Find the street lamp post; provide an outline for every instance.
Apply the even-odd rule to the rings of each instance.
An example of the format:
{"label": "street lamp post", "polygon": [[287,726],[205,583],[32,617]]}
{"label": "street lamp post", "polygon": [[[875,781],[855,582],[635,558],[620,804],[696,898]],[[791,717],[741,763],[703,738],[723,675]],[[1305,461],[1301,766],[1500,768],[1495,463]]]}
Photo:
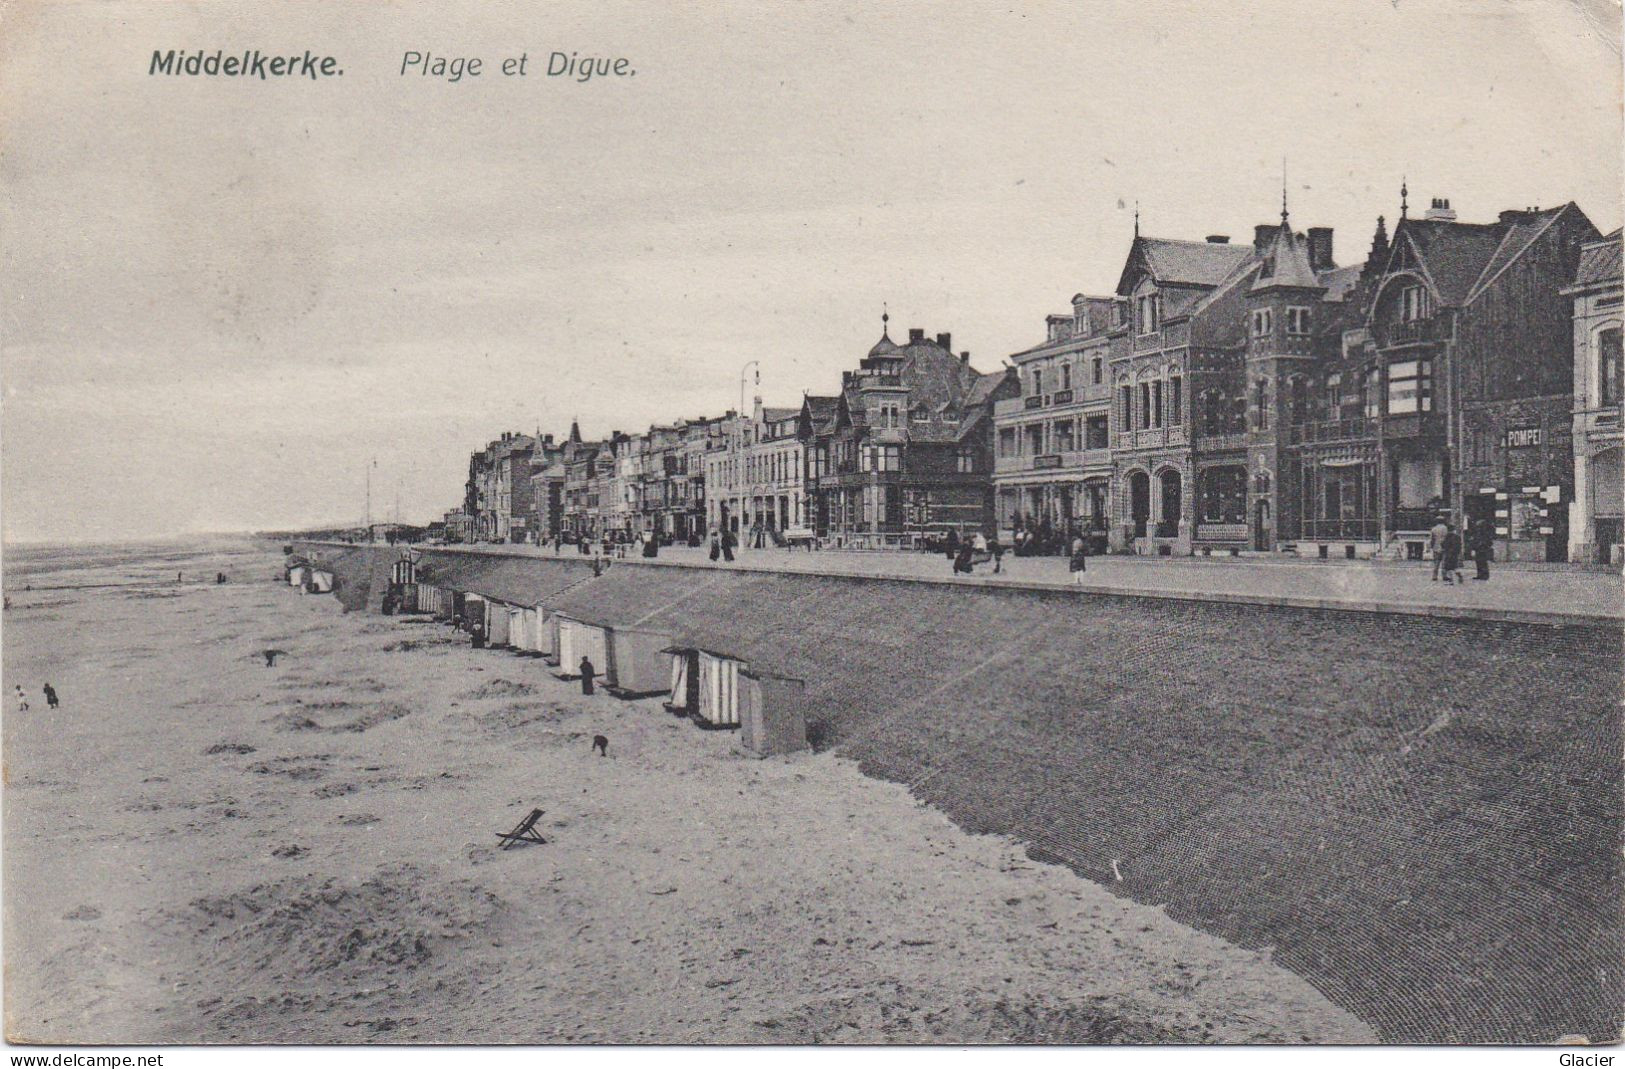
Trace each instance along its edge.
{"label": "street lamp post", "polygon": [[746,491],[744,485],[744,422],[743,418],[746,374],[751,368],[755,368],[755,385],[760,386],[760,366],[758,360],[752,360],[742,366],[740,381],[740,403],[736,418],[735,430],[736,442],[734,453],[735,469],[732,482],[739,495],[739,522],[743,533],[744,524],[748,518]]}

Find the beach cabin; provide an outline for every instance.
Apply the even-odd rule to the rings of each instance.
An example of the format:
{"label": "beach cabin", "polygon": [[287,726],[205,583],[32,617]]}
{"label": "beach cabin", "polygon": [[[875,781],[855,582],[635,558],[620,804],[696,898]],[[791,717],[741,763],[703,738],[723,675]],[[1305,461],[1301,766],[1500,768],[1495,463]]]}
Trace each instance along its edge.
{"label": "beach cabin", "polygon": [[583,655],[590,659],[597,675],[604,673],[609,662],[606,628],[589,624],[562,614],[555,614],[556,628],[556,645],[558,670],[555,674],[559,679],[571,680],[579,678],[579,665]]}
{"label": "beach cabin", "polygon": [[513,650],[524,651],[528,649],[529,641],[527,633],[527,620],[524,607],[515,605],[507,605],[509,645]]}
{"label": "beach cabin", "polygon": [[477,595],[465,593],[454,594],[455,620],[458,627],[470,632],[477,631],[486,634],[486,605],[484,599]]}
{"label": "beach cabin", "polygon": [[323,566],[313,566],[309,569],[308,582],[308,589],[315,593],[329,593],[333,591],[335,580],[335,572]]}
{"label": "beach cabin", "polygon": [[739,671],[738,702],[742,746],[757,757],[766,757],[792,753],[808,748],[804,707],[804,681],[746,667]]}
{"label": "beach cabin", "polygon": [[526,651],[533,654],[541,654],[550,652],[543,611],[539,608],[527,608],[523,610],[525,617],[525,625]]}
{"label": "beach cabin", "polygon": [[668,633],[633,627],[612,627],[607,629],[608,657],[604,683],[606,691],[618,698],[629,699],[649,697],[669,691],[670,671],[666,651],[670,646],[673,636]]}
{"label": "beach cabin", "polygon": [[500,602],[487,599],[486,637],[488,647],[505,646],[509,644],[509,616],[507,606]]}
{"label": "beach cabin", "polygon": [[299,564],[289,567],[287,574],[288,582],[291,587],[304,588],[310,570],[307,565]]}
{"label": "beach cabin", "polygon": [[740,727],[738,692],[740,670],[744,663],[735,658],[692,647],[669,647],[662,651],[672,659],[668,673],[669,697],[664,707],[675,714],[687,716],[700,727],[710,729],[731,729]]}

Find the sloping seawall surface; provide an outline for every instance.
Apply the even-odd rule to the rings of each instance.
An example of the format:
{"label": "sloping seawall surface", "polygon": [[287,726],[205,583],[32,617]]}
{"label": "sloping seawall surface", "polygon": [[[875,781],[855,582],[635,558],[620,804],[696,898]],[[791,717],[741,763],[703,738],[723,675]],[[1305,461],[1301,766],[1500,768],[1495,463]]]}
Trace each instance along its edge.
{"label": "sloping seawall surface", "polygon": [[[1545,627],[840,577],[617,564],[596,580],[585,561],[429,551],[423,557],[438,582],[611,625],[641,624],[804,680],[814,745],[855,758],[868,773],[903,783],[969,830],[1009,834],[1029,842],[1034,853],[1244,946],[1262,947],[1395,1042],[1549,1042],[1569,1033],[1616,1040],[1620,1026],[1621,681],[1618,628]],[[377,585],[378,559],[396,560],[396,548],[326,552],[344,581]]]}

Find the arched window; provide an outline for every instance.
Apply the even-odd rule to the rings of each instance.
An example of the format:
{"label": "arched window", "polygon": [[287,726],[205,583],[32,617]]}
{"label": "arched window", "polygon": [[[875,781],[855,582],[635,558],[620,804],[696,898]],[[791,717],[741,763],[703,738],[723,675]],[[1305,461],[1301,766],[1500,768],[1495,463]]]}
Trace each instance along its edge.
{"label": "arched window", "polygon": [[1597,336],[1598,368],[1598,401],[1601,406],[1612,406],[1621,402],[1621,385],[1622,332],[1620,327],[1615,326],[1600,331]]}

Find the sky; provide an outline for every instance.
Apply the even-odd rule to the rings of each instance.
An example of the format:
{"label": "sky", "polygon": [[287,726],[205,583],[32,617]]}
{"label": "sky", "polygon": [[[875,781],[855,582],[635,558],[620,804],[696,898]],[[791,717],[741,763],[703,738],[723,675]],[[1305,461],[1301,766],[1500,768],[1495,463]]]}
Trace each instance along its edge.
{"label": "sky", "polygon": [[[0,24],[0,526],[7,541],[118,539],[361,521],[394,518],[423,523],[459,503],[469,454],[503,431],[603,434],[737,407],[743,365],[758,360],[765,402],[793,406],[805,391],[829,393],[879,336],[884,302],[893,331],[949,332],[982,371],[1042,338],[1044,316],[1116,285],[1140,207],[1142,232],[1157,237],[1250,236],[1254,224],[1278,220],[1283,168],[1294,225],[1335,227],[1339,262],[1362,260],[1379,213],[1395,220],[1403,176],[1414,209],[1448,196],[1463,221],[1493,221],[1500,209],[1576,202],[1604,232],[1621,225],[1620,6],[1611,0],[1446,3],[1405,0],[975,4],[322,3],[188,4],[61,1],[9,5]],[[174,49],[333,54],[345,74],[319,81],[149,76],[152,51]],[[579,82],[544,74],[553,50],[627,59],[633,75]],[[483,59],[483,74],[458,81],[400,70],[406,51]],[[499,63],[525,53],[527,76],[502,77]]]}

